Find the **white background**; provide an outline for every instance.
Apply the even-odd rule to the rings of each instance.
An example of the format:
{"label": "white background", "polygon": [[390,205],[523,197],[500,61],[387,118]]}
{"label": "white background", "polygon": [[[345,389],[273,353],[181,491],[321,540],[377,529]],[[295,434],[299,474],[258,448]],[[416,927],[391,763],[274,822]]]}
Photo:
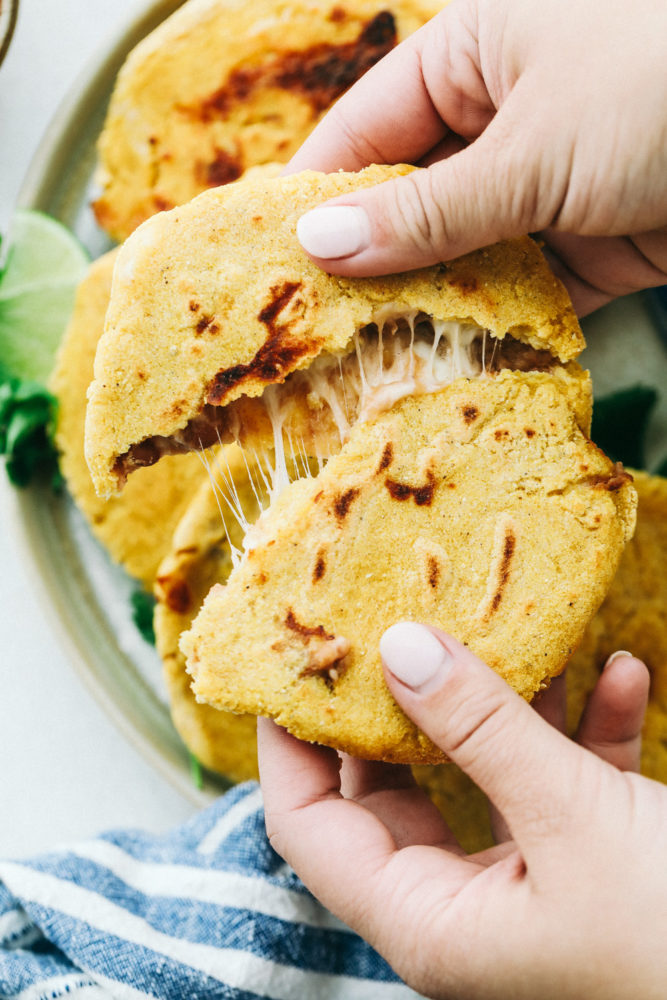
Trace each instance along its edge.
{"label": "white background", "polygon": [[[138,826],[159,832],[184,820],[194,812],[194,806],[170,786],[125,740],[85,689],[73,669],[38,600],[16,529],[12,491],[0,468],[0,857],[26,855],[112,827]],[[20,186],[39,141],[58,105],[87,62],[143,2],[136,0],[20,0],[19,18],[11,47],[0,69],[0,232],[5,233]]]}

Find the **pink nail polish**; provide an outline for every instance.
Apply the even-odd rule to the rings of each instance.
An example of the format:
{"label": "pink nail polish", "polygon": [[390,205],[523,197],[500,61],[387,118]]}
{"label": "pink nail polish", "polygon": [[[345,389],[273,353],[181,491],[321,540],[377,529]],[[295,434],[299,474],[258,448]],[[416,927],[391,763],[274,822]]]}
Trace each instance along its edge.
{"label": "pink nail polish", "polygon": [[434,690],[444,682],[451,668],[451,656],[442,644],[430,630],[424,626],[413,622],[400,622],[390,627],[383,635],[380,641],[380,650],[383,661],[387,669],[406,686],[421,693]]}

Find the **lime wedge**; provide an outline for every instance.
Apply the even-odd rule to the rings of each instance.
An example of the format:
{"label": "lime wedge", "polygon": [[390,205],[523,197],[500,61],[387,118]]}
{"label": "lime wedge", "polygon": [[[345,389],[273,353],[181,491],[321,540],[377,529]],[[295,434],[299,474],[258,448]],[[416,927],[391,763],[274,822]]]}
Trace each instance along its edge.
{"label": "lime wedge", "polygon": [[68,229],[56,220],[40,212],[19,209],[13,218],[4,256],[4,266],[0,274],[0,363],[6,374],[23,379],[33,379],[44,384],[54,364],[55,353],[72,310],[76,288],[87,271],[89,258],[84,248]]}

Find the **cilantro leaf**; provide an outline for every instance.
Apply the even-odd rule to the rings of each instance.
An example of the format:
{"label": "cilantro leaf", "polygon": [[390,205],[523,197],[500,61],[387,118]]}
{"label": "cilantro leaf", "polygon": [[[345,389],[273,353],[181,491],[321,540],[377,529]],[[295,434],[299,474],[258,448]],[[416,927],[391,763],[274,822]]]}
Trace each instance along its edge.
{"label": "cilantro leaf", "polygon": [[156,600],[154,596],[142,587],[138,587],[131,595],[132,619],[146,642],[155,645],[156,640],[153,623],[153,616]]}
{"label": "cilantro leaf", "polygon": [[204,784],[203,777],[202,765],[192,752],[188,751],[190,768],[190,773],[193,783],[198,789],[202,789]]}
{"label": "cilantro leaf", "polygon": [[650,417],[658,399],[658,393],[655,388],[639,384],[618,390],[604,397],[595,400],[593,414],[591,436],[594,442],[614,461],[619,461],[632,468],[641,469],[645,467],[645,437]]}
{"label": "cilantro leaf", "polygon": [[58,458],[52,435],[57,404],[55,398],[38,383],[9,377],[0,370],[0,454],[5,456],[7,474],[14,485],[21,487],[27,486],[34,478],[50,479],[53,487],[57,488],[61,481],[58,469]]}

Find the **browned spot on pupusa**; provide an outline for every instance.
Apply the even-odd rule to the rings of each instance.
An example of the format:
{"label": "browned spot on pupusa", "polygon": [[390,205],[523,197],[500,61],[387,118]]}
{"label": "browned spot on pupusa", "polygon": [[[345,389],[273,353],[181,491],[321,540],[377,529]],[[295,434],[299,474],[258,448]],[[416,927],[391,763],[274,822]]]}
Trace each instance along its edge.
{"label": "browned spot on pupusa", "polygon": [[323,112],[346,90],[376,62],[394,47],[397,41],[396,23],[390,11],[382,11],[365,25],[356,40],[340,44],[320,43],[303,50],[289,50],[270,56],[257,65],[235,67],[220,88],[196,105],[182,105],[177,107],[177,111],[205,122],[229,118],[240,105],[248,103],[256,91],[274,88],[298,94],[310,103],[314,115]]}
{"label": "browned spot on pupusa", "polygon": [[168,199],[155,193],[152,197],[153,204],[158,211],[168,211],[174,207],[174,203]]}
{"label": "browned spot on pupusa", "polygon": [[280,317],[292,300],[299,302],[296,298],[301,286],[301,282],[286,282],[271,288],[269,300],[258,315],[258,320],[267,327],[268,337],[248,363],[236,365],[217,373],[209,386],[207,401],[215,405],[221,405],[225,397],[233,387],[252,377],[270,383],[282,380],[300,358],[314,350],[315,346],[312,336],[301,338],[290,336],[290,319],[281,322]]}
{"label": "browned spot on pupusa", "polygon": [[377,471],[378,474],[388,468],[393,459],[393,446],[392,442],[387,442],[384,447],[383,451]]}
{"label": "browned spot on pupusa", "polygon": [[334,512],[338,520],[341,521],[347,516],[352,502],[356,499],[360,492],[359,487],[352,487],[334,497],[333,508]]}
{"label": "browned spot on pupusa", "polygon": [[239,178],[243,172],[244,166],[239,157],[216,147],[213,159],[208,161],[197,161],[194,168],[195,179],[202,187],[222,186]]}
{"label": "browned spot on pupusa", "polygon": [[165,604],[173,613],[184,615],[191,609],[192,603],[192,598],[189,586],[186,580],[181,579],[168,576],[163,576],[156,579],[158,587],[158,593],[160,601]]}
{"label": "browned spot on pupusa", "polygon": [[479,415],[479,411],[476,406],[471,404],[467,404],[462,407],[462,412],[464,420],[468,424],[473,422]]}
{"label": "browned spot on pupusa", "polygon": [[184,400],[174,402],[168,410],[168,416],[176,418],[180,417],[187,409],[187,402]]}
{"label": "browned spot on pupusa", "polygon": [[472,294],[478,290],[478,280],[476,276],[472,274],[455,274],[450,279],[451,283],[457,287],[464,294]]}
{"label": "browned spot on pupusa", "polygon": [[284,309],[294,296],[301,286],[299,282],[286,282],[278,286],[272,286],[271,291],[271,298],[260,312],[258,318],[269,330],[273,329],[277,317]]}
{"label": "browned spot on pupusa", "polygon": [[318,553],[312,575],[312,582],[317,583],[324,575],[326,570],[325,549],[320,549]]}
{"label": "browned spot on pupusa", "polygon": [[412,498],[417,506],[428,506],[432,503],[434,494],[436,487],[436,479],[432,471],[428,470],[426,474],[426,483],[418,486],[398,482],[388,478],[385,481],[385,485],[394,500],[403,501]]}
{"label": "browned spot on pupusa", "polygon": [[329,640],[334,638],[333,634],[327,632],[323,625],[312,626],[308,626],[302,623],[297,620],[292,608],[288,608],[284,622],[287,628],[299,635],[306,641],[313,637]]}
{"label": "browned spot on pupusa", "polygon": [[432,589],[436,589],[440,578],[440,566],[436,557],[432,555],[427,555],[427,562],[428,582]]}
{"label": "browned spot on pupusa", "polygon": [[535,436],[536,432],[537,431],[533,428],[528,427],[524,429],[524,434],[525,432],[526,437],[531,438]]}
{"label": "browned spot on pupusa", "polygon": [[491,600],[488,616],[494,613],[500,605],[505,587],[509,578],[510,565],[513,557],[516,545],[516,539],[512,530],[508,528],[505,535],[501,561],[499,567],[497,588]]}
{"label": "browned spot on pupusa", "polygon": [[211,335],[215,335],[220,332],[220,325],[214,321],[214,317],[202,315],[199,319],[196,325],[195,330],[196,335],[200,335],[206,332]]}

